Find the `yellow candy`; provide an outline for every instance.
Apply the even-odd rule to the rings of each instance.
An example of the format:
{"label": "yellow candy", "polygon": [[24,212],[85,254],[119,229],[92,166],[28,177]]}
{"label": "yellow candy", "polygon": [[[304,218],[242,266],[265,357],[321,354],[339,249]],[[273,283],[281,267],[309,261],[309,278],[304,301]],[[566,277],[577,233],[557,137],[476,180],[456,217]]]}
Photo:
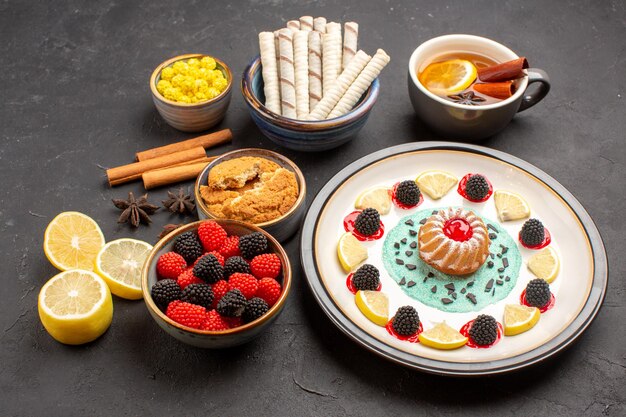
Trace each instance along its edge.
{"label": "yellow candy", "polygon": [[173,70],[179,74],[185,75],[188,73],[189,69],[189,65],[186,63],[182,61],[177,61],[172,65]]}
{"label": "yellow candy", "polygon": [[217,69],[212,71],[215,80],[216,79],[224,78],[224,75],[221,70],[217,70]]}
{"label": "yellow candy", "polygon": [[203,88],[207,88],[208,86],[208,82],[202,79],[196,79],[194,83],[194,90],[195,92],[202,91]]}
{"label": "yellow candy", "polygon": [[187,103],[191,103],[191,99],[187,96],[185,95],[181,95],[177,100],[178,102]]}
{"label": "yellow candy", "polygon": [[199,60],[195,58],[190,58],[187,62],[188,65],[193,68],[199,68],[200,66],[201,65]]}
{"label": "yellow candy", "polygon": [[169,67],[165,67],[161,72],[161,79],[164,80],[171,80],[171,79],[175,74],[173,68]]}
{"label": "yellow candy", "polygon": [[197,103],[198,101],[198,100],[195,96],[190,98],[191,103]]}
{"label": "yellow candy", "polygon": [[206,100],[207,99],[207,95],[203,92],[199,92],[201,91],[197,92],[196,91],[195,98],[198,99],[200,101]]}
{"label": "yellow candy", "polygon": [[177,61],[171,66],[163,68],[161,72],[160,79],[156,87],[158,92],[167,99],[183,103],[195,103],[211,99],[217,96],[225,90],[228,84],[222,71],[217,69],[216,62],[212,57],[203,57],[202,59],[192,58],[185,61]]}
{"label": "yellow candy", "polygon": [[207,69],[210,70],[214,70],[216,67],[216,61],[211,57],[203,57],[200,62],[202,67]]}
{"label": "yellow candy", "polygon": [[184,80],[185,80],[185,76],[180,74],[176,74],[171,78],[171,82],[172,86],[177,87],[181,86]]}
{"label": "yellow candy", "polygon": [[168,88],[172,87],[171,83],[169,81],[165,80],[160,80],[157,84],[157,91],[158,91],[162,94]]}
{"label": "yellow candy", "polygon": [[173,87],[169,87],[171,88],[168,88],[162,93],[163,95],[166,99],[176,101],[177,97],[177,89]]}
{"label": "yellow candy", "polygon": [[206,93],[207,98],[210,99],[217,97],[220,93],[217,89],[213,87],[209,87]]}
{"label": "yellow candy", "polygon": [[218,78],[213,81],[213,87],[214,87],[219,91],[221,92],[224,91],[228,84],[227,80],[223,78]]}

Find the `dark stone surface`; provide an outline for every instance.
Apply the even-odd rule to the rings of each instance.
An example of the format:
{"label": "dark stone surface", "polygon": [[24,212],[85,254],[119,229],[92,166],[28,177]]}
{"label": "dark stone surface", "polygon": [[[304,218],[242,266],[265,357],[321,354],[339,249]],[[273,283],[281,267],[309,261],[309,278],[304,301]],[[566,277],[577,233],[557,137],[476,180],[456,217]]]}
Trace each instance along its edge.
{"label": "dark stone surface", "polygon": [[[266,1],[249,2],[62,2],[0,1],[0,74],[1,78],[0,149],[0,223],[3,269],[0,291],[0,414],[4,416],[213,415],[359,415],[380,416],[418,414],[434,416],[463,415],[523,416],[548,415],[622,416],[626,414],[626,301],[626,260],[624,256],[626,157],[625,55],[626,13],[623,1],[384,2],[375,0],[345,2]],[[154,242],[163,224],[180,220],[163,212],[154,216],[154,225],[133,230],[115,223],[118,213],[109,199],[143,191],[139,182],[109,190],[101,168],[130,162],[135,151],[189,137],[170,128],[154,111],[147,81],[153,68],[169,56],[190,52],[206,52],[223,58],[238,75],[257,52],[256,33],[303,14],[323,15],[336,20],[357,20],[360,24],[360,43],[368,52],[383,46],[393,59],[381,77],[382,93],[369,121],[358,138],[340,149],[317,156],[280,150],[256,131],[237,90],[223,126],[234,130],[233,148],[255,146],[278,150],[292,158],[305,171],[311,199],[330,177],[349,162],[381,148],[410,141],[438,139],[414,117],[406,91],[406,66],[411,52],[420,42],[445,33],[469,33],[487,36],[508,45],[551,74],[553,90],[543,103],[515,118],[504,132],[483,144],[511,153],[543,169],[572,191],[595,220],[605,240],[611,271],[608,296],[596,321],[574,346],[554,360],[516,374],[471,380],[442,378],[411,371],[384,361],[354,344],[335,328],[312,299],[298,264],[298,240],[294,238],[285,245],[294,263],[295,286],[282,316],[264,336],[248,345],[226,351],[207,351],[184,346],[162,332],[150,318],[143,304],[116,299],[112,328],[96,342],[80,347],[63,346],[48,337],[37,316],[37,294],[44,282],[56,273],[41,251],[42,237],[47,223],[61,210],[79,210],[98,220],[108,240],[130,236]],[[165,189],[149,193],[154,202],[164,198]]]}

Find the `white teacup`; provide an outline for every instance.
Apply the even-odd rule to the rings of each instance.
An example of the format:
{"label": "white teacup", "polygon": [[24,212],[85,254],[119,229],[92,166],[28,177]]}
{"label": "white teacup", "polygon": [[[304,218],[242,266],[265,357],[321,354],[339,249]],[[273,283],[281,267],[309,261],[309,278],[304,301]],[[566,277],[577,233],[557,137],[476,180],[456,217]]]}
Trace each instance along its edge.
{"label": "white teacup", "polygon": [[[551,89],[548,75],[542,69],[528,68],[526,76],[515,81],[517,91],[510,97],[497,103],[482,105],[472,105],[458,104],[447,100],[427,90],[418,79],[418,71],[424,62],[430,61],[433,57],[454,52],[463,52],[479,54],[489,57],[498,62],[504,62],[520,58],[512,50],[490,39],[471,35],[453,34],[431,39],[421,44],[411,55],[408,70],[408,86],[410,99],[417,115],[434,131],[447,138],[465,140],[479,140],[493,135],[503,130],[516,113],[528,109],[543,99]],[[533,83],[538,83],[538,88],[527,94],[527,87]]]}

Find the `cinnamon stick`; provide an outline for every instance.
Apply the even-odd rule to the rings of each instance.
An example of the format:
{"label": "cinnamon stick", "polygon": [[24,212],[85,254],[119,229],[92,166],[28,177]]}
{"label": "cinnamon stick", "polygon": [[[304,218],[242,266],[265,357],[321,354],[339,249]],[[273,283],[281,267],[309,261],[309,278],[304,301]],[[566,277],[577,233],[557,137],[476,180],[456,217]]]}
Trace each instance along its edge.
{"label": "cinnamon stick", "polygon": [[220,131],[219,131],[187,140],[143,151],[137,152],[136,157],[137,161],[142,161],[165,155],[190,149],[196,147],[201,146],[206,149],[232,141],[232,133],[230,129],[225,129]]}
{"label": "cinnamon stick", "polygon": [[496,82],[512,80],[523,77],[526,75],[523,70],[529,68],[528,62],[525,57],[520,57],[520,58],[492,66],[478,69],[478,78],[483,82]]}
{"label": "cinnamon stick", "polygon": [[473,85],[473,89],[478,92],[485,95],[496,98],[501,99],[505,99],[510,97],[514,94],[515,90],[515,86],[513,81],[503,81],[505,82],[483,83],[477,83]]}
{"label": "cinnamon stick", "polygon": [[108,169],[106,172],[108,179],[109,185],[113,186],[141,178],[143,173],[157,169],[168,167],[185,162],[196,160],[206,157],[205,149],[201,146],[146,160],[118,167]]}
{"label": "cinnamon stick", "polygon": [[145,172],[142,176],[143,183],[146,190],[162,186],[176,183],[196,178],[209,162],[215,159],[217,157],[209,157],[207,161],[195,162],[177,166]]}

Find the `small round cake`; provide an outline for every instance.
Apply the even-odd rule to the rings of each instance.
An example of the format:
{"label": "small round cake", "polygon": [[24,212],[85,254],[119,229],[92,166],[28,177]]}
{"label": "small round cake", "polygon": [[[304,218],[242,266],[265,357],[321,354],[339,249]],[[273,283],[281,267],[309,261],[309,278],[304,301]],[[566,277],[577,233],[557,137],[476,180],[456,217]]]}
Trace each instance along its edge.
{"label": "small round cake", "polygon": [[429,218],[419,230],[418,242],[419,248],[419,255],[422,260],[437,270],[450,275],[463,275],[472,273],[482,266],[489,254],[489,246],[490,242],[487,228],[482,220],[471,211],[460,208],[448,208],[440,210]]}

